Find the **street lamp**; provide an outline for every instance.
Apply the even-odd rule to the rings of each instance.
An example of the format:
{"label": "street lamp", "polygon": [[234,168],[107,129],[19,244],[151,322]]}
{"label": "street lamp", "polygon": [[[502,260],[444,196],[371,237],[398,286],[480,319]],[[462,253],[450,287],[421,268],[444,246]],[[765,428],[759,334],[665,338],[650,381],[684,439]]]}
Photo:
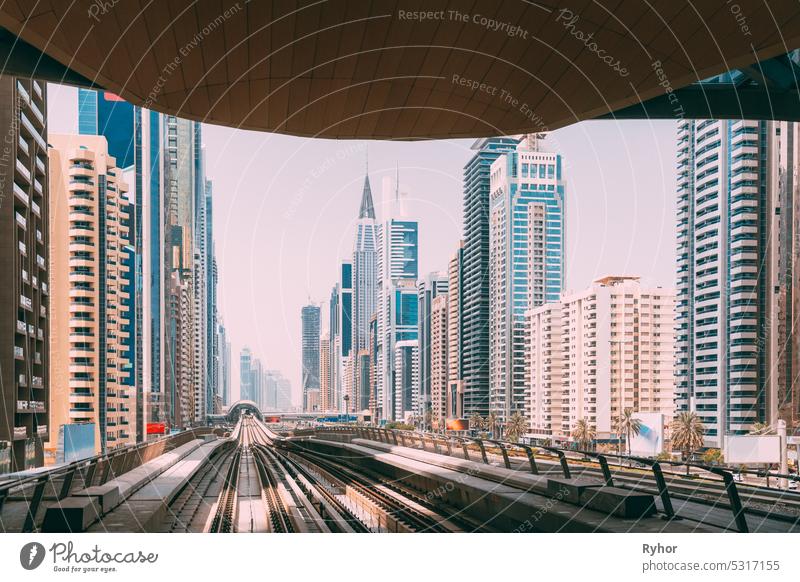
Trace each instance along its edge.
{"label": "street lamp", "polygon": [[345,417],[346,423],[350,424],[349,423],[349,400],[350,398],[348,394],[344,394],[343,398],[345,405]]}

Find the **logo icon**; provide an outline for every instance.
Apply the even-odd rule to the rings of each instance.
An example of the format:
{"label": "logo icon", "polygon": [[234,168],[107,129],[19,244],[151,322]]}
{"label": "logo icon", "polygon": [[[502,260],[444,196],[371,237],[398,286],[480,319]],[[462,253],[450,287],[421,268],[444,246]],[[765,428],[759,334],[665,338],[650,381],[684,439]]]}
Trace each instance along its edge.
{"label": "logo icon", "polygon": [[42,563],[45,557],[46,552],[44,547],[41,543],[35,542],[30,542],[23,546],[20,552],[20,562],[23,568],[27,570],[33,570],[39,567]]}

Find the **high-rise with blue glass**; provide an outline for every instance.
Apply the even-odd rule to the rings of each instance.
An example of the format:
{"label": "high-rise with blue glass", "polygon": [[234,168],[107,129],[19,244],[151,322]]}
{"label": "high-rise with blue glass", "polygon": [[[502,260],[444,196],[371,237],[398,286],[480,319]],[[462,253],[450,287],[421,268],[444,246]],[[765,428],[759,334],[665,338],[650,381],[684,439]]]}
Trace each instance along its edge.
{"label": "high-rise with blue glass", "polygon": [[[348,396],[353,403],[360,393],[371,392],[372,388],[360,386],[357,363],[355,359],[358,354],[369,349],[370,321],[376,311],[378,278],[377,263],[378,248],[376,219],[368,172],[365,176],[358,217],[352,263],[352,338],[349,355],[345,357],[347,365],[343,363],[339,395],[341,399],[350,388]],[[344,377],[346,369],[349,377]]]}
{"label": "high-rise with blue glass", "polygon": [[[477,140],[472,147],[475,153],[464,168],[463,196],[464,200],[464,229],[459,278],[459,317],[460,337],[456,339],[460,352],[460,388],[463,416],[468,417],[475,413],[486,417],[489,409],[489,332],[490,306],[489,281],[489,211],[490,169],[492,164],[499,156],[516,148],[519,139],[511,137],[496,137]],[[456,313],[451,310],[449,315],[456,318]]]}
{"label": "high-rise with blue glass", "polygon": [[405,399],[396,394],[396,366],[395,348],[398,341],[418,341],[418,297],[416,285],[419,274],[418,259],[418,222],[403,216],[403,202],[397,182],[395,183],[394,198],[391,202],[388,217],[377,229],[378,252],[377,271],[377,293],[378,297],[377,318],[376,390],[378,415],[382,420],[401,420],[406,412],[420,412],[407,410],[400,403],[414,402],[418,406],[419,398]]}
{"label": "high-rise with blue glass", "polygon": [[545,151],[542,134],[529,134],[519,144],[515,150],[501,155],[492,163],[490,171],[490,250],[489,273],[490,309],[489,327],[490,331],[489,407],[503,423],[514,412],[524,413],[528,395],[525,369],[526,355],[526,314],[530,308],[558,300],[564,287],[565,259],[565,182],[562,175],[562,159],[559,154]]}

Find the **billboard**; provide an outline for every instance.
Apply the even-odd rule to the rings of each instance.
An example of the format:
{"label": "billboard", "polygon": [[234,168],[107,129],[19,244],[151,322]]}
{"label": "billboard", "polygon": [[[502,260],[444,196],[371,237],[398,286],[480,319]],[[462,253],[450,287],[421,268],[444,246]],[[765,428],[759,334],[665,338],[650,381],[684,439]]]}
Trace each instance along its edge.
{"label": "billboard", "polygon": [[82,423],[80,424],[68,424],[62,425],[59,429],[58,442],[56,456],[56,463],[69,463],[94,456],[95,454],[95,423]]}
{"label": "billboard", "polygon": [[729,435],[725,437],[724,448],[724,459],[726,463],[733,464],[764,463],[780,463],[780,443],[781,437],[777,435]]}
{"label": "billboard", "polygon": [[[638,436],[631,433],[630,454],[635,456],[654,457],[664,451],[664,439],[665,417],[662,413],[636,412],[633,417],[640,420],[640,431]],[[623,440],[627,439],[627,435],[622,435]]]}
{"label": "billboard", "polygon": [[146,428],[146,435],[157,434],[166,434],[166,423],[147,423]]}
{"label": "billboard", "polygon": [[469,419],[448,419],[446,422],[446,429],[454,431],[465,431],[469,430]]}

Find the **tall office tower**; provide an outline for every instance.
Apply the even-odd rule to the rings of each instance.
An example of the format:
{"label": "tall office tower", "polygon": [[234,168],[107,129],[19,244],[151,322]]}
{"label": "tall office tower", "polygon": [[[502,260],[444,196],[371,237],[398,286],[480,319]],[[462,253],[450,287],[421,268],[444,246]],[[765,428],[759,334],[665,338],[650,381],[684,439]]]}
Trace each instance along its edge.
{"label": "tall office tower", "polygon": [[231,369],[230,350],[230,344],[227,338],[226,329],[223,321],[219,319],[217,325],[217,343],[219,354],[219,368],[218,372],[219,386],[219,391],[222,405],[226,406],[231,403],[230,390]]}
{"label": "tall office tower", "polygon": [[279,384],[282,378],[282,373],[278,370],[265,370],[264,400],[263,408],[266,410],[273,411],[278,410],[279,400]]}
{"label": "tall office tower", "polygon": [[399,420],[407,420],[416,415],[419,408],[419,351],[418,340],[403,340],[396,342],[393,352],[394,356],[394,369],[393,373],[394,385],[393,395],[395,400],[393,418]]}
{"label": "tall office tower", "polygon": [[[171,116],[164,116],[164,185],[166,204],[165,268],[171,284],[166,291],[174,304],[184,284],[190,284],[192,292],[193,360],[187,364],[177,357],[176,327],[174,310],[166,326],[166,336],[169,341],[165,347],[167,399],[169,411],[167,417],[170,423],[176,423],[174,407],[179,398],[176,381],[178,376],[193,378],[194,401],[195,405],[194,418],[201,422],[205,409],[205,377],[207,356],[205,341],[205,283],[206,271],[202,243],[205,239],[205,206],[204,202],[205,182],[202,176],[199,123],[181,119]],[[178,370],[180,365],[188,365],[188,370]]]}
{"label": "tall office tower", "polygon": [[[530,393],[525,416],[528,420],[531,434],[538,438],[547,439],[571,436],[570,395],[569,388],[562,377],[566,351],[562,343],[562,332],[564,307],[562,303],[549,303],[530,310],[529,321],[530,344],[528,369]],[[597,342],[596,338],[586,338],[587,348],[596,354]],[[576,411],[583,411],[584,405],[576,403],[572,405]],[[597,401],[592,407],[596,417]],[[579,346],[570,346],[570,353]],[[590,311],[587,315],[597,314],[595,311]],[[596,383],[596,378],[589,379]]]}
{"label": "tall office tower", "polygon": [[776,395],[772,418],[785,419],[791,435],[800,424],[800,329],[800,243],[800,183],[797,178],[800,165],[800,124],[789,122],[774,122],[768,125],[768,159],[770,163],[768,179],[772,188],[777,188],[777,198],[774,211],[770,213],[776,224],[773,234],[773,262],[775,273],[772,332],[775,339],[777,360],[774,365],[773,379],[776,385]]}
{"label": "tall office tower", "polygon": [[360,351],[356,357],[356,385],[358,389],[352,401],[352,412],[358,413],[369,409],[372,381],[372,361],[370,355],[370,351],[365,349]]}
{"label": "tall office tower", "polygon": [[291,385],[290,381],[282,376],[280,376],[277,381],[277,390],[276,407],[278,411],[285,412],[291,411],[293,407],[292,404]]}
{"label": "tall office tower", "polygon": [[432,302],[430,320],[430,359],[431,423],[433,430],[444,430],[448,416],[449,363],[448,352],[449,339],[448,324],[449,319],[448,314],[449,297],[443,294],[436,297]]}
{"label": "tall office tower", "polygon": [[490,259],[489,282],[491,302],[490,319],[490,410],[497,414],[501,423],[515,412],[524,413],[527,406],[527,380],[525,372],[526,344],[526,313],[532,307],[558,300],[564,284],[565,236],[564,232],[565,184],[562,175],[562,160],[561,155],[545,151],[541,135],[529,134],[519,144],[516,150],[502,155],[492,163],[490,181],[491,198],[490,209]]}
{"label": "tall office tower", "polygon": [[462,280],[461,291],[462,366],[463,416],[468,417],[476,413],[485,417],[489,410],[489,347],[490,343],[489,244],[490,167],[499,156],[516,148],[519,139],[507,137],[478,139],[471,148],[476,152],[464,168],[464,228]]}
{"label": "tall office tower", "polygon": [[585,291],[564,294],[560,302],[543,305],[530,310],[529,377],[531,395],[527,404],[532,434],[538,437],[567,439],[578,420],[585,419],[597,431],[597,438],[604,439],[616,436],[615,422],[627,407],[636,412],[661,413],[670,419],[673,413],[675,292],[670,289],[641,287],[638,276],[612,276],[598,279]]}
{"label": "tall office tower", "polygon": [[193,425],[195,418],[196,400],[194,368],[195,354],[197,347],[195,335],[196,331],[194,323],[194,291],[191,272],[187,270],[181,273],[176,271],[173,275],[172,288],[172,302],[173,308],[170,315],[170,320],[174,326],[176,342],[174,349],[175,375],[175,399],[172,405],[172,410],[175,426],[183,428]]}
{"label": "tall office tower", "polygon": [[303,411],[310,411],[307,395],[308,390],[319,390],[320,384],[320,361],[319,357],[320,335],[320,307],[315,305],[307,305],[302,308],[301,312],[302,360],[302,377]]}
{"label": "tall office tower", "polygon": [[771,424],[776,420],[777,398],[776,374],[777,336],[773,331],[781,281],[773,264],[777,239],[774,215],[778,207],[779,187],[771,178],[770,166],[777,163],[774,139],[768,137],[775,129],[772,123],[753,121],[680,121],[678,128],[678,201],[677,272],[676,405],[679,410],[694,410],[705,424],[705,446],[723,447],[725,434],[747,434],[758,421]]}
{"label": "tall office tower", "polygon": [[377,314],[373,314],[369,323],[369,347],[368,351],[370,360],[370,370],[369,375],[370,381],[369,402],[368,406],[373,421],[378,420],[377,411],[378,413],[377,386],[377,355],[378,347],[377,324]]}
{"label": "tall office tower", "polygon": [[329,332],[324,332],[319,341],[319,370],[320,410],[327,412],[332,410],[333,393],[331,383],[331,341]]}
{"label": "tall office tower", "polygon": [[124,260],[128,246],[130,229],[128,224],[130,205],[126,199],[127,187],[113,157],[108,155],[106,138],[99,136],[50,135],[50,200],[49,205],[51,253],[50,339],[51,391],[51,415],[49,448],[55,452],[57,444],[69,446],[65,441],[72,439],[67,425],[89,423],[94,424],[94,450],[98,453],[136,442],[135,393],[126,382],[129,373],[126,344],[129,321],[128,295],[122,287],[129,271]]}
{"label": "tall office tower", "polygon": [[[205,387],[206,401],[206,409],[202,415],[213,413],[213,403],[220,391],[218,374],[219,360],[219,349],[216,339],[217,313],[217,293],[218,275],[213,236],[213,204],[212,199],[213,189],[211,180],[205,179],[205,170],[203,165],[201,176],[203,180],[204,222],[204,231],[205,238],[203,246],[204,251],[202,260],[205,264],[206,278],[204,323],[206,331],[205,341],[206,347],[206,383]],[[200,132],[200,125],[196,130]]]}
{"label": "tall office tower", "polygon": [[252,400],[259,408],[263,408],[262,397],[262,387],[264,379],[264,368],[260,359],[253,357],[250,364],[250,375],[251,373],[250,385]]}
{"label": "tall office tower", "polygon": [[447,276],[440,273],[429,273],[425,279],[418,282],[418,337],[420,352],[420,384],[419,388],[420,398],[420,412],[424,417],[431,408],[431,323],[432,305],[435,298],[448,293],[449,280]]}
{"label": "tall office tower", "polygon": [[331,349],[331,389],[333,394],[331,405],[333,411],[341,409],[343,359],[350,356],[353,337],[353,275],[352,262],[344,261],[340,264],[339,273],[339,280],[332,290],[329,308]]}
{"label": "tall office tower", "polygon": [[240,400],[247,400],[256,401],[253,397],[251,385],[252,376],[251,373],[251,365],[253,357],[251,351],[248,347],[244,347],[240,354]]}
{"label": "tall office tower", "polygon": [[464,252],[463,241],[459,241],[459,247],[449,263],[448,272],[448,319],[447,323],[448,335],[447,389],[446,404],[446,418],[462,418],[464,414],[463,380],[464,376],[463,357],[463,293],[464,289],[463,278]]}
{"label": "tall office tower", "polygon": [[377,288],[378,282],[377,259],[377,239],[375,214],[368,172],[365,177],[356,230],[356,234],[352,262],[352,338],[349,355],[343,357],[343,367],[345,362],[349,362],[348,369],[351,377],[345,377],[343,368],[341,386],[342,397],[347,385],[352,393],[357,388],[355,375],[357,367],[354,360],[356,355],[363,350],[369,349],[369,323],[377,308]]}
{"label": "tall office tower", "polygon": [[398,181],[394,183],[394,198],[389,205],[389,216],[377,229],[378,255],[377,264],[378,278],[377,335],[378,339],[376,385],[379,418],[394,421],[402,411],[395,408],[400,400],[395,393],[395,344],[400,341],[418,340],[418,298],[415,287],[419,275],[418,264],[418,222],[404,217],[404,196],[400,194]]}
{"label": "tall office tower", "polygon": [[49,227],[48,171],[47,158],[46,87],[41,82],[0,74],[0,129],[5,137],[3,178],[0,183],[0,270],[3,280],[0,290],[0,374],[0,441],[12,443],[0,451],[0,466],[10,467],[13,472],[43,465],[43,441],[48,435],[48,403],[50,394],[48,297]]}
{"label": "tall office tower", "polygon": [[78,119],[79,133],[86,135],[101,135],[107,138],[109,155],[116,159],[117,166],[125,172],[129,188],[129,197],[133,203],[131,242],[136,260],[131,275],[133,283],[130,295],[134,314],[131,321],[132,371],[130,382],[136,387],[137,441],[145,440],[148,423],[165,421],[163,391],[164,373],[163,340],[167,299],[164,283],[170,275],[164,271],[164,202],[162,196],[162,115],[129,104],[110,92],[78,89]]}

